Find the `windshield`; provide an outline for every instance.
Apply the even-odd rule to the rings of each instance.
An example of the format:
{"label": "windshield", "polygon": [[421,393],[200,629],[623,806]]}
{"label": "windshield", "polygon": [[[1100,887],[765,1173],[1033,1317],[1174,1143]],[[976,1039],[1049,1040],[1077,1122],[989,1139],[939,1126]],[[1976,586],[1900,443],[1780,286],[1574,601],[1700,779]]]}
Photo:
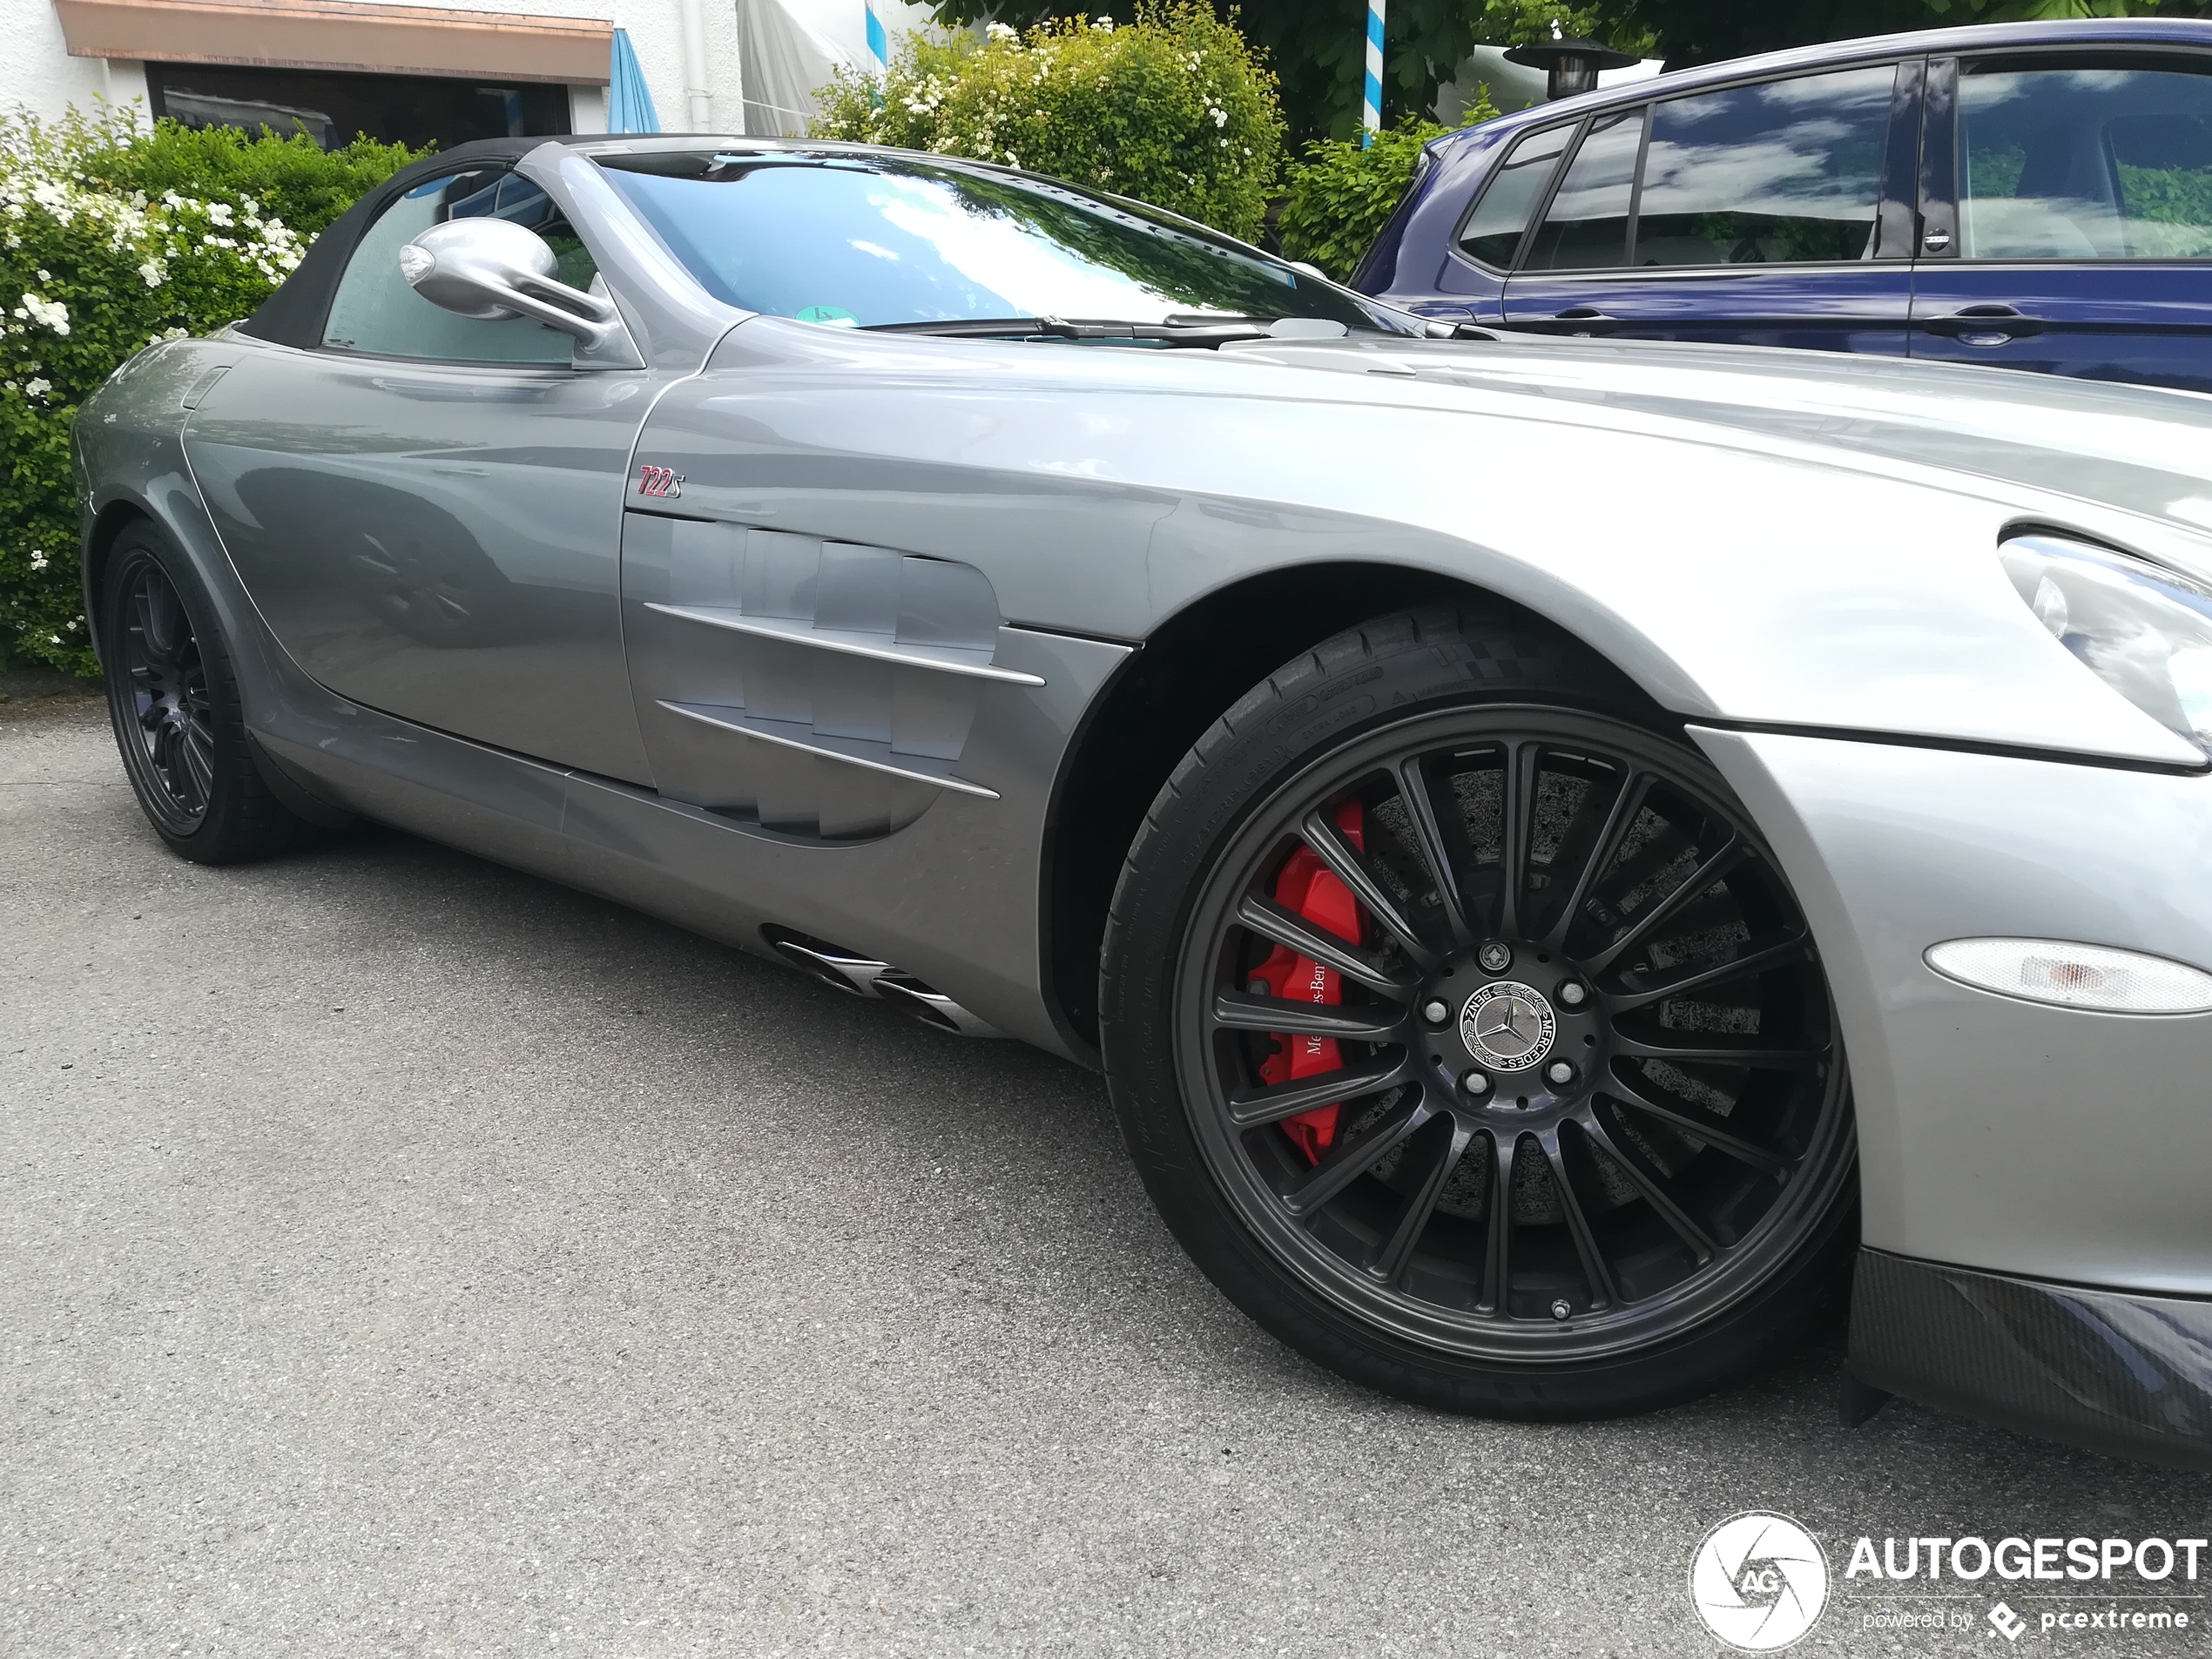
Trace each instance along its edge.
{"label": "windshield", "polygon": [[774,154],[652,154],[598,158],[616,186],[709,293],[738,308],[837,326],[873,327],[1035,317],[1158,324],[1204,316],[1321,319],[1363,331],[1403,332],[1407,326],[1332,286],[1232,242],[1051,181],[980,172],[900,156],[785,152]]}

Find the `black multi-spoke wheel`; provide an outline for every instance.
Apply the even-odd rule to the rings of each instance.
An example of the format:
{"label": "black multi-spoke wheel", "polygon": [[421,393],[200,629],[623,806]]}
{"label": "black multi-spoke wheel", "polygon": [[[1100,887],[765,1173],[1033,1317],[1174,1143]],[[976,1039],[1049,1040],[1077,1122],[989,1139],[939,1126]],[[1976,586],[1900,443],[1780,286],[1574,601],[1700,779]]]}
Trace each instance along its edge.
{"label": "black multi-spoke wheel", "polygon": [[111,550],[99,608],[100,638],[111,718],[128,776],[146,817],[172,848],[200,862],[225,862],[267,854],[290,843],[301,826],[271,794],[253,765],[226,650],[192,571],[149,523],[126,528]]}
{"label": "black multi-spoke wheel", "polygon": [[[1186,759],[1133,851],[1116,906],[1105,997],[1109,1069],[1134,1150],[1165,1214],[1217,1283],[1279,1335],[1348,1373],[1437,1404],[1534,1414],[1578,1414],[1651,1406],[1710,1386],[1796,1332],[1832,1278],[1850,1211],[1852,1139],[1844,1069],[1815,941],[1770,853],[1710,765],[1626,698],[1591,698],[1611,678],[1552,643],[1469,627],[1448,614],[1393,619],[1332,642],[1263,686]],[[1348,692],[1369,712],[1354,725],[1333,714]]]}
{"label": "black multi-spoke wheel", "polygon": [[134,773],[141,772],[152,785],[152,806],[171,826],[185,833],[200,825],[211,802],[214,779],[215,737],[206,665],[197,636],[172,580],[155,559],[135,559],[119,597],[122,613],[116,636],[118,670],[129,686],[126,718],[118,723],[118,736],[133,747]]}

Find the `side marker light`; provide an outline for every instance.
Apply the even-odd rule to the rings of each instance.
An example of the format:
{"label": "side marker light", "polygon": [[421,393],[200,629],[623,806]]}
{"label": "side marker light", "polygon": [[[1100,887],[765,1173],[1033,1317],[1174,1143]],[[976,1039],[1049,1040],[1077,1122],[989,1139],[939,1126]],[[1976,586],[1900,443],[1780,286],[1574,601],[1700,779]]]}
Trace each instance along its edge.
{"label": "side marker light", "polygon": [[2212,973],[2168,959],[2107,947],[2040,939],[1981,938],[1949,941],[1932,946],[1924,954],[1928,966],[1937,973],[1973,988],[2017,999],[2062,1008],[2133,1015],[2175,1015],[2212,1011]]}

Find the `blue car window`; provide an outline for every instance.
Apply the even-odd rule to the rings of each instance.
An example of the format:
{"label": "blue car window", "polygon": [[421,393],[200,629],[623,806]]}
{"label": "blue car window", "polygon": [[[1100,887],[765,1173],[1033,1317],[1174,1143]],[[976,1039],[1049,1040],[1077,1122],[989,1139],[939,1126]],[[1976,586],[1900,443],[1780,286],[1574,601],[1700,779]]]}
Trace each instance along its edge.
{"label": "blue car window", "polygon": [[1629,229],[1635,165],[1643,132],[1645,109],[1640,108],[1593,120],[1550,204],[1523,266],[1528,270],[1571,270],[1620,267],[1629,263]]}
{"label": "blue car window", "polygon": [[1198,314],[1328,319],[1363,331],[1391,327],[1346,292],[1227,239],[1050,181],[877,155],[784,152],[726,155],[651,153],[601,158],[609,179],[703,287],[724,302],[751,311],[837,326],[863,327],[1038,317],[1154,323]]}
{"label": "blue car window", "polygon": [[1459,246],[1468,256],[1501,271],[1510,266],[1528,224],[1574,130],[1572,125],[1551,128],[1526,135],[1516,143],[1489,181],[1461,233]]}
{"label": "blue car window", "polygon": [[1983,260],[2212,259],[2212,76],[2182,68],[2018,66],[2015,59],[1963,65],[1959,93],[1961,256]]}
{"label": "blue car window", "polygon": [[1737,87],[1659,102],[1654,107],[1638,203],[1633,259],[1638,267],[1854,260],[1871,257],[1895,68],[1884,64]]}

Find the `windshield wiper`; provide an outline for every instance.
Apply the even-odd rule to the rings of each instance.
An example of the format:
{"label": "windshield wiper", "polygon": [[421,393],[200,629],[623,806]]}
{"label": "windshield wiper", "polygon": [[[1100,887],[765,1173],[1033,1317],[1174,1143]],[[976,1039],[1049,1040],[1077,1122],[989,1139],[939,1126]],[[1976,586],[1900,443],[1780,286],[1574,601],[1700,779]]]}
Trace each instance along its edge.
{"label": "windshield wiper", "polygon": [[1049,316],[945,320],[869,326],[866,332],[914,334],[948,337],[1010,339],[1053,339],[1082,341],[1127,341],[1184,347],[1210,347],[1227,341],[1269,338],[1269,319],[1206,316],[1179,317],[1150,323],[1104,320],[1069,320]]}

